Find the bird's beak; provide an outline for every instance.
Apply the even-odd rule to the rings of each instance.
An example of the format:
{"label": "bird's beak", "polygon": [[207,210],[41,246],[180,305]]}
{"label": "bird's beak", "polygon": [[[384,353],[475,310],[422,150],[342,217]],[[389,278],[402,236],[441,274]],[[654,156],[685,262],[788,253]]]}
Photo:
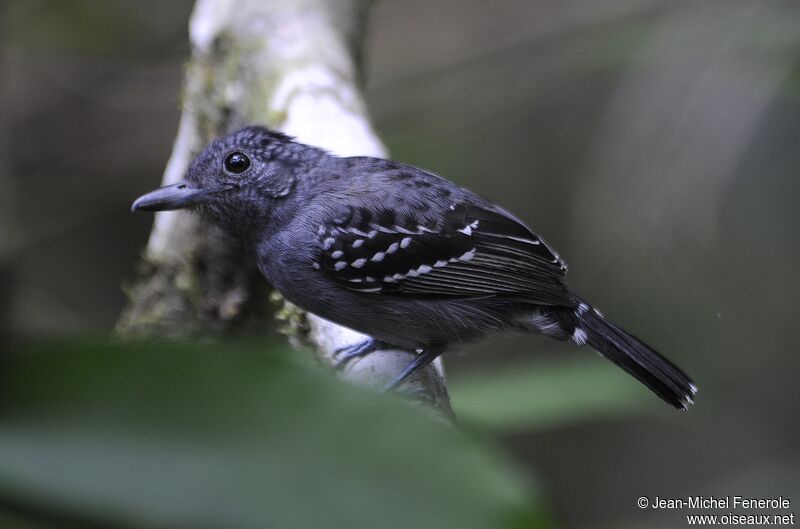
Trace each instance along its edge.
{"label": "bird's beak", "polygon": [[185,208],[206,202],[208,197],[233,188],[230,185],[207,189],[199,189],[184,181],[175,184],[159,188],[136,199],[132,205],[131,211],[161,211]]}

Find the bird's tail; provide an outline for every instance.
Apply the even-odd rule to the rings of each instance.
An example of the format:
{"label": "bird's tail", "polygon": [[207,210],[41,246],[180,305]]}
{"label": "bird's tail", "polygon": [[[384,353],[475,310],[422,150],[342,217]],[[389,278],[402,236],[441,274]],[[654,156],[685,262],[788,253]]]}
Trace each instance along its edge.
{"label": "bird's tail", "polygon": [[574,324],[572,339],[579,344],[587,343],[605,357],[640,381],[665,401],[677,408],[685,410],[693,401],[697,388],[690,378],[679,368],[640,340],[605,319],[601,313],[584,302],[580,302],[578,306],[573,312]]}

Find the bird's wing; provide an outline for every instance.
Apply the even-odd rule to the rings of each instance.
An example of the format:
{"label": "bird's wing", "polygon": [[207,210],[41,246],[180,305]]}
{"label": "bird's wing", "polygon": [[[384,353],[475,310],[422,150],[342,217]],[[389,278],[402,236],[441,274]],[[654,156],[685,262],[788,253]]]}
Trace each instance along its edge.
{"label": "bird's wing", "polygon": [[318,228],[319,248],[314,266],[347,288],[359,292],[418,297],[476,297],[502,295],[539,304],[566,305],[572,303],[562,281],[567,266],[545,242],[511,214],[495,207],[464,202],[452,205],[434,220],[400,219],[391,211],[373,212],[363,208],[348,208],[347,214]]}

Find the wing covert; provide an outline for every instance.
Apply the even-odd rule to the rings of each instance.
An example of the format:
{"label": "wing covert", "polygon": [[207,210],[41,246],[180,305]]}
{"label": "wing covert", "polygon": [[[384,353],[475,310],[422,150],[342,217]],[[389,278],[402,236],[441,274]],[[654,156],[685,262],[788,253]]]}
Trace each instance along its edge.
{"label": "wing covert", "polygon": [[507,212],[470,203],[454,204],[434,221],[398,217],[390,210],[374,212],[366,208],[350,207],[347,213],[335,221],[318,226],[319,254],[315,265],[348,289],[366,293],[378,293],[404,296],[475,297],[502,295],[542,304],[570,304],[569,295],[562,282],[567,266],[536,234]]}

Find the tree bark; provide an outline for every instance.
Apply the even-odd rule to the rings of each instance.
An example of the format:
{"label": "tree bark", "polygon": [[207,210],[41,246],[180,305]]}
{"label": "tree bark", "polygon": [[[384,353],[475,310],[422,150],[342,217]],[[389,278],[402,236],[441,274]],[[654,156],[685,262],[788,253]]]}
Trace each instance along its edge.
{"label": "tree bark", "polygon": [[[192,55],[186,69],[182,115],[173,149],[163,177],[163,185],[181,180],[191,159],[212,139],[248,124],[264,124],[282,130],[304,142],[323,147],[336,154],[386,156],[386,150],[372,130],[358,86],[360,49],[369,1],[358,0],[198,0],[190,22]],[[185,212],[158,213],[134,284],[129,291],[130,301],[119,320],[118,331],[124,335],[182,336],[235,331],[251,323],[263,324],[269,316],[268,292],[253,263],[243,266],[244,249],[226,233]],[[336,350],[366,337],[287,304],[277,314],[284,320],[294,343],[312,345],[320,361],[332,367]],[[379,387],[399,373],[413,357],[413,351],[385,350],[351,362],[339,372],[344,378],[364,386]],[[451,417],[442,363],[438,360],[404,385],[404,393],[431,404],[442,416]]]}

